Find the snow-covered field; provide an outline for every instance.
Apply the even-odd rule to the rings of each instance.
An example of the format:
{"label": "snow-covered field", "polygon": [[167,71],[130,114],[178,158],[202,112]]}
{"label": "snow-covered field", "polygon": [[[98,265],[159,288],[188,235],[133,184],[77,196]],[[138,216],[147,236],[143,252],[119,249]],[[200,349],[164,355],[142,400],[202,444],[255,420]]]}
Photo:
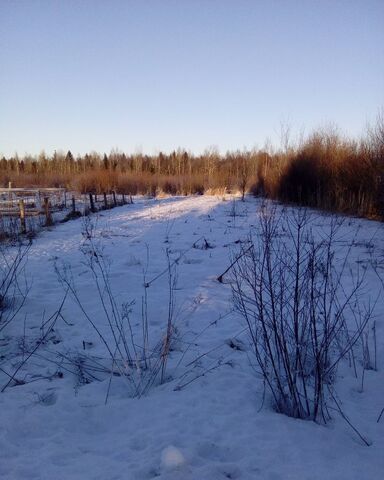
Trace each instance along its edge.
{"label": "snow-covered field", "polygon": [[[376,321],[377,351],[377,370],[366,370],[363,391],[361,387],[362,366],[357,362],[358,379],[346,361],[339,370],[336,390],[346,416],[371,445],[367,448],[338,412],[334,412],[333,420],[325,425],[289,418],[273,411],[267,398],[263,401],[263,383],[255,374],[248,338],[242,321],[232,310],[230,283],[218,283],[217,278],[230,264],[230,256],[248,236],[250,225],[257,225],[262,200],[247,198],[244,203],[238,199],[203,196],[155,200],[137,199],[135,203],[93,216],[95,242],[109,264],[110,284],[117,305],[133,301],[130,315],[136,339],[140,334],[145,281],[147,295],[150,344],[157,341],[166,327],[168,308],[167,249],[172,263],[176,259],[177,283],[174,291],[176,335],[168,360],[167,381],[152,387],[142,398],[129,398],[129,386],[123,377],[94,374],[99,381],[80,371],[69,359],[90,358],[104,361],[108,356],[105,346],[70,294],[53,329],[17,374],[26,384],[6,388],[0,395],[0,479],[86,480],[175,479],[185,480],[254,479],[273,480],[314,479],[382,479],[384,474],[384,418],[377,422],[384,403],[384,291],[370,263],[375,262],[377,270],[384,277],[384,225],[376,222],[351,218],[344,221],[338,247],[347,250],[353,240],[348,266],[352,268],[367,268],[365,294],[375,301],[380,293],[370,326]],[[82,253],[84,222],[80,219],[57,226],[38,235],[30,249],[25,276],[30,288],[25,304],[15,320],[0,333],[0,387],[4,386],[13,372],[44,335],[45,323],[58,309],[66,293],[55,270],[69,269],[84,309],[107,339],[109,330],[95,285]],[[314,222],[319,229],[326,229],[331,217],[317,212]]]}

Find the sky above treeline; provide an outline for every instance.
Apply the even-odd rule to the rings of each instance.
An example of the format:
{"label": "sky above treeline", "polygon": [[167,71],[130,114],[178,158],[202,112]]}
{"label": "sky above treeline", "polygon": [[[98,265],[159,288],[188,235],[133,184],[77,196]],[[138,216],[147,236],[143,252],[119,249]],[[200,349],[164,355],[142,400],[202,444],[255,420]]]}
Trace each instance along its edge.
{"label": "sky above treeline", "polygon": [[91,151],[106,152],[117,149],[130,153],[141,151],[149,154],[181,148],[198,153],[215,146],[221,151],[262,147],[267,140],[278,148],[282,134],[289,128],[292,141],[316,128],[337,125],[341,133],[353,137],[359,137],[384,105],[384,0],[162,0],[17,0],[0,0],[0,155],[51,153],[55,150],[71,150],[75,155]]}

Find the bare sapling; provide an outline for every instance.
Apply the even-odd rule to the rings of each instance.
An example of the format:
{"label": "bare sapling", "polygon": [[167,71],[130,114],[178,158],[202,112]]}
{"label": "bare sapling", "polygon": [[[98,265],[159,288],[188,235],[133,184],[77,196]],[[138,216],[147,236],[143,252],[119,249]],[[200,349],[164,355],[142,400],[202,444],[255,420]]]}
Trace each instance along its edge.
{"label": "bare sapling", "polygon": [[372,307],[362,301],[362,290],[364,283],[364,271],[351,272],[347,267],[348,253],[340,255],[335,249],[337,235],[341,222],[336,218],[332,219],[329,231],[315,235],[312,217],[306,210],[278,213],[274,207],[266,207],[261,212],[258,230],[250,233],[250,243],[234,256],[232,272],[232,287],[234,306],[245,322],[250,336],[254,355],[272,399],[273,406],[279,412],[293,417],[325,422],[330,418],[329,405],[339,363],[359,345],[372,314]]}
{"label": "bare sapling", "polygon": [[[38,351],[51,337],[58,319],[63,317],[61,313],[67,294],[65,294],[58,310],[47,319],[42,318],[42,325],[39,340],[27,341],[26,332],[26,314],[22,315],[21,311],[26,302],[30,287],[26,279],[25,269],[31,244],[20,243],[16,246],[10,247],[3,247],[0,251],[0,335],[9,336],[9,328],[11,323],[16,324],[15,328],[23,329],[23,335],[19,346],[21,351],[15,350],[1,352],[0,372],[5,379],[5,384],[1,378],[0,392],[4,392],[9,387],[28,383],[25,367],[28,361],[33,357],[38,355]],[[6,346],[10,342],[5,342]]]}
{"label": "bare sapling", "polygon": [[28,287],[24,273],[24,271],[27,260],[30,244],[26,245],[20,243],[15,247],[9,248],[5,246],[0,247],[0,333],[15,319],[23,306],[27,297],[28,291]]}

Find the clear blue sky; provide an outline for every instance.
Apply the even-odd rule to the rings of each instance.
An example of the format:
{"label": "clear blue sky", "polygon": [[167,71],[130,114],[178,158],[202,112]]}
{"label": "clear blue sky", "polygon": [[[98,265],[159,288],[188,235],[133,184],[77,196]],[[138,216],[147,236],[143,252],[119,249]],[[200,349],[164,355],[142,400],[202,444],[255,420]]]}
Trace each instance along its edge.
{"label": "clear blue sky", "polygon": [[196,153],[215,145],[222,151],[262,146],[267,137],[278,144],[281,123],[290,125],[294,133],[333,123],[349,136],[358,136],[384,105],[384,0],[283,0],[279,1],[213,0],[120,0],[14,0],[0,0],[0,154],[52,152],[59,149],[80,153],[93,150],[108,153],[113,147],[129,152],[140,150],[147,153],[183,147]]}

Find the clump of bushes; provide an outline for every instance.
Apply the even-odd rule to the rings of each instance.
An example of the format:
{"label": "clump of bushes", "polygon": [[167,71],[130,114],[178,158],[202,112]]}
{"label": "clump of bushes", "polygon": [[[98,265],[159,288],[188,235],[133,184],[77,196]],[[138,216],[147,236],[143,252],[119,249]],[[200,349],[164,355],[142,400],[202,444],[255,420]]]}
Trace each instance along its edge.
{"label": "clump of bushes", "polygon": [[292,417],[327,422],[330,417],[330,409],[338,406],[333,389],[339,363],[347,357],[354,364],[356,357],[362,359],[363,352],[359,351],[361,340],[372,314],[368,299],[363,303],[364,271],[357,271],[354,276],[348,269],[347,257],[339,258],[334,255],[338,232],[342,222],[334,218],[328,231],[317,237],[313,234],[314,223],[306,210],[278,213],[272,208],[266,208],[261,212],[260,223],[257,230],[251,234],[250,241],[236,257],[232,270],[232,286],[234,306],[245,322],[251,341],[254,358],[276,410]]}

